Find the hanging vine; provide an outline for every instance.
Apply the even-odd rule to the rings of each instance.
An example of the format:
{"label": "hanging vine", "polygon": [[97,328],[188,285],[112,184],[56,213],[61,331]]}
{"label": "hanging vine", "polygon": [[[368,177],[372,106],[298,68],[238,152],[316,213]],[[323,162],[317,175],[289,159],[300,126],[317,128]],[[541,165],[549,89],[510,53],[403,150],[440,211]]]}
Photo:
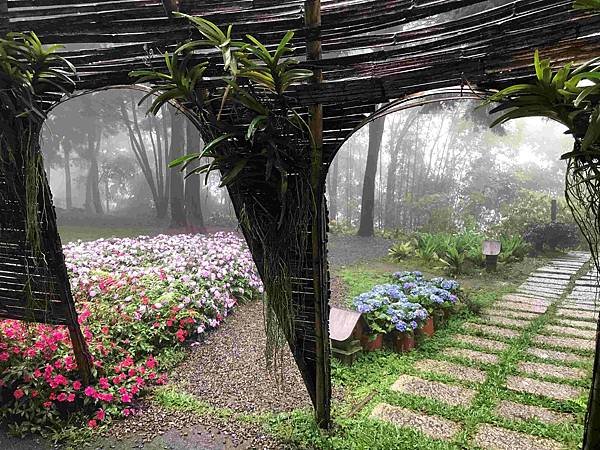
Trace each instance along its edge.
{"label": "hanging vine", "polygon": [[[61,46],[44,47],[34,33],[9,33],[5,39],[0,39],[0,175],[13,182],[7,183],[21,203],[25,215],[26,243],[36,256],[42,255],[40,223],[42,219],[38,200],[44,185],[42,158],[39,141],[41,129],[45,119],[49,99],[72,92],[75,85],[71,77],[75,74],[75,69],[69,62],[55,53]],[[24,192],[19,188],[24,186]]]}
{"label": "hanging vine", "polygon": [[[294,35],[289,31],[274,50],[270,51],[254,37],[247,35],[245,40],[233,39],[231,27],[224,31],[209,20],[177,13],[192,23],[204,39],[185,42],[172,53],[164,53],[167,71],[153,70],[134,71],[130,74],[141,83],[150,83],[152,89],[148,95],[157,95],[148,112],[155,115],[165,103],[175,100],[191,112],[188,117],[200,131],[206,144],[202,152],[189,154],[172,162],[171,167],[180,166],[183,171],[192,162],[209,158],[210,162],[199,166],[193,173],[207,176],[216,169],[221,175],[221,187],[227,187],[236,206],[242,230],[254,251],[263,250],[257,262],[265,287],[265,308],[267,335],[267,362],[276,365],[283,352],[277,352],[285,341],[293,342],[295,310],[292,303],[293,275],[304,269],[307,246],[306,235],[298,233],[298,229],[306,229],[311,222],[310,167],[310,146],[313,140],[304,118],[306,114],[295,107],[286,92],[292,84],[304,81],[312,76],[312,72],[295,67],[298,62],[288,57],[293,51],[290,44]],[[206,56],[206,47],[212,47],[222,58],[221,64],[214,63],[214,52]]]}

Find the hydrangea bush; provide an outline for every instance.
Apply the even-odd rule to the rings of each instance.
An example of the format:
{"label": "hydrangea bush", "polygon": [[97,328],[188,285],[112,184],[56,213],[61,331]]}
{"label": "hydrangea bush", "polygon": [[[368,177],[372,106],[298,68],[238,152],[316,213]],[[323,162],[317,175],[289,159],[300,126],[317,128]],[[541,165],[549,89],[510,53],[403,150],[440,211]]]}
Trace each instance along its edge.
{"label": "hydrangea bush", "polygon": [[412,332],[419,328],[434,312],[443,308],[447,309],[456,304],[460,287],[458,282],[441,278],[425,279],[420,271],[414,272],[397,272],[392,275],[392,279],[395,283],[374,286],[370,291],[359,295],[353,299],[353,304],[357,311],[363,313],[366,320],[371,330],[376,333],[387,333],[394,330],[401,332]]}
{"label": "hydrangea bush", "polygon": [[134,239],[115,239],[69,244],[64,249],[82,329],[92,355],[96,379],[92,385],[83,385],[76,367],[68,332],[65,327],[25,323],[9,320],[0,321],[0,414],[15,432],[46,432],[57,433],[68,424],[97,427],[112,417],[123,417],[135,412],[135,402],[146,387],[167,381],[157,362],[161,349],[178,346],[190,338],[200,337],[209,330],[217,327],[238,303],[256,298],[262,289],[254,264],[243,240],[235,234],[218,233],[210,236],[188,235],[141,237]]}

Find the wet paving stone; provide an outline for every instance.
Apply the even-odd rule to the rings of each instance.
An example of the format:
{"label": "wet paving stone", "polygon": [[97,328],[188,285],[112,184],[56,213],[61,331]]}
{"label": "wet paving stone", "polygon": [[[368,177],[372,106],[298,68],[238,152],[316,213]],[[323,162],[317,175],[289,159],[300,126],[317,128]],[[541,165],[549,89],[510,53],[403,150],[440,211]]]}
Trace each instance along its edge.
{"label": "wet paving stone", "polygon": [[559,280],[563,280],[567,282],[567,285],[571,277],[569,274],[561,274],[553,273],[550,271],[539,271],[539,270],[533,273],[532,272],[532,277],[544,279]]}
{"label": "wet paving stone", "polygon": [[510,430],[486,424],[480,425],[474,438],[474,443],[481,448],[488,450],[560,450],[564,447],[556,441]]}
{"label": "wet paving stone", "polygon": [[428,372],[446,375],[458,380],[468,381],[480,383],[484,382],[486,378],[486,372],[479,369],[444,361],[429,359],[425,359],[417,362],[413,367],[424,372]]}
{"label": "wet paving stone", "polygon": [[495,316],[513,318],[524,320],[534,320],[540,316],[536,313],[530,313],[522,311],[516,311],[504,309],[497,309],[493,304],[492,306],[485,308],[481,310],[481,314],[485,316]]}
{"label": "wet paving stone", "polygon": [[586,311],[574,310],[564,308],[560,308],[556,311],[557,316],[577,319],[596,320],[598,316],[598,314],[594,312],[590,311]]}
{"label": "wet paving stone", "polygon": [[559,325],[567,327],[580,328],[591,330],[596,330],[597,324],[593,322],[589,321],[581,321],[569,319],[563,319],[555,322]]}
{"label": "wet paving stone", "polygon": [[515,376],[508,376],[506,383],[507,388],[519,392],[533,394],[563,401],[577,399],[583,392],[583,390],[578,388],[567,385],[537,380],[530,378]]}
{"label": "wet paving stone", "polygon": [[572,337],[548,336],[538,335],[533,338],[533,342],[560,348],[570,349],[574,350],[593,351],[595,348],[595,340],[574,338]]}
{"label": "wet paving stone", "polygon": [[583,339],[596,339],[596,332],[595,330],[576,328],[566,326],[554,325],[548,325],[542,330],[546,333],[552,335],[562,335],[575,337]]}
{"label": "wet paving stone", "polygon": [[523,421],[536,420],[543,423],[550,424],[557,424],[572,421],[572,416],[568,414],[553,411],[546,408],[503,400],[501,400],[495,409],[495,413],[500,416],[510,420],[521,420]]}
{"label": "wet paving stone", "polygon": [[543,377],[547,376],[575,380],[583,378],[587,375],[586,371],[582,369],[543,363],[529,362],[520,362],[517,367],[519,371],[531,375],[535,375]]}
{"label": "wet paving stone", "polygon": [[532,305],[515,302],[500,301],[494,304],[494,309],[505,310],[510,310],[525,311],[523,312],[542,314],[547,310],[547,306],[543,305]]}
{"label": "wet paving stone", "polygon": [[494,364],[498,363],[499,359],[497,355],[474,350],[450,347],[443,350],[441,354],[444,356],[449,357],[461,358],[475,362],[486,364]]}
{"label": "wet paving stone", "polygon": [[408,375],[401,375],[391,388],[394,391],[407,394],[425,397],[453,406],[469,406],[476,394],[476,391],[469,389],[444,383],[425,380],[420,378]]}
{"label": "wet paving stone", "polygon": [[469,322],[468,322],[463,325],[463,329],[470,331],[477,332],[492,336],[498,336],[508,338],[513,338],[518,337],[521,333],[517,331],[506,328]]}
{"label": "wet paving stone", "polygon": [[461,429],[460,425],[455,422],[449,420],[441,417],[420,413],[407,409],[383,403],[376,406],[372,412],[371,417],[388,422],[398,427],[415,429],[427,436],[433,439],[452,440]]}
{"label": "wet paving stone", "polygon": [[493,340],[469,335],[455,335],[454,339],[459,342],[472,345],[487,350],[496,351],[500,352],[506,350],[509,346],[505,343]]}
{"label": "wet paving stone", "polygon": [[551,302],[544,298],[538,297],[532,297],[515,294],[507,294],[502,297],[503,302],[504,301],[522,303],[538,306],[549,306]]}
{"label": "wet paving stone", "polygon": [[527,320],[515,319],[506,317],[490,315],[483,316],[483,318],[488,324],[510,326],[516,328],[522,329],[527,328],[531,324],[531,320]]}
{"label": "wet paving stone", "polygon": [[532,348],[527,349],[527,353],[538,358],[546,360],[550,360],[562,362],[568,362],[579,363],[585,361],[585,358],[571,353],[545,349],[534,347],[530,347]]}

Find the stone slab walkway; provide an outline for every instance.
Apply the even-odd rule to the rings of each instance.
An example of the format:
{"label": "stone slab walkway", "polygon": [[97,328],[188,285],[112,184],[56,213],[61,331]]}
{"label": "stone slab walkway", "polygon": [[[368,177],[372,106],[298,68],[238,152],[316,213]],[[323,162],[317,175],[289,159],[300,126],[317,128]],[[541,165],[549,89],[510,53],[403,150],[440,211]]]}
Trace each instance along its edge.
{"label": "stone slab walkway", "polygon": [[[589,260],[589,253],[574,252],[555,260],[537,270],[512,294],[506,295],[494,304],[484,309],[479,320],[466,322],[452,338],[451,345],[440,350],[435,357],[417,361],[412,367],[418,374],[398,374],[397,380],[389,388],[398,395],[411,397],[410,405],[416,404],[414,398],[424,398],[442,405],[429,413],[429,406],[421,406],[418,410],[382,403],[376,406],[371,417],[404,428],[412,428],[433,439],[445,440],[459,448],[477,448],[495,450],[556,450],[565,448],[558,431],[556,440],[537,434],[539,427],[562,427],[574,420],[574,416],[555,405],[585,398],[588,389],[582,387],[591,379],[585,364],[591,362],[596,338],[595,320],[600,309],[595,304],[596,291],[590,283],[595,274],[591,272],[582,276],[581,271]],[[444,405],[465,409],[465,416],[477,416],[479,404],[486,404],[487,411],[497,418],[490,423],[483,419],[474,426],[464,427],[454,416],[444,417]],[[530,434],[509,427],[514,422],[530,423]],[[490,392],[499,392],[492,405],[488,405]],[[445,382],[435,381],[434,376],[444,376]],[[499,426],[502,420],[508,420],[505,426]],[[586,284],[577,283],[582,278]],[[503,375],[498,375],[501,366]]]}

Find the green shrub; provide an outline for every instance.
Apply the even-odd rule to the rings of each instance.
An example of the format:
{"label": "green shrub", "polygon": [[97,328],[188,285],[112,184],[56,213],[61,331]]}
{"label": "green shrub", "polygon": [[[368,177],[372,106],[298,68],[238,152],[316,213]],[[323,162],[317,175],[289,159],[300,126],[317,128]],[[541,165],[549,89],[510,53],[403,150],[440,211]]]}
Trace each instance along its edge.
{"label": "green shrub", "polygon": [[560,249],[564,250],[578,247],[581,242],[581,236],[578,228],[575,224],[565,223],[551,223],[547,224],[538,224],[529,228],[525,235],[525,240],[531,244],[537,252],[541,252],[546,248],[552,250]]}
{"label": "green shrub", "polygon": [[522,260],[529,253],[531,246],[520,236],[514,235],[516,236],[505,237],[501,237],[501,252],[499,256],[499,261],[505,263],[509,263]]}
{"label": "green shrub", "polygon": [[414,250],[413,245],[409,242],[398,242],[390,248],[388,254],[393,261],[400,261],[407,258],[413,254]]}

